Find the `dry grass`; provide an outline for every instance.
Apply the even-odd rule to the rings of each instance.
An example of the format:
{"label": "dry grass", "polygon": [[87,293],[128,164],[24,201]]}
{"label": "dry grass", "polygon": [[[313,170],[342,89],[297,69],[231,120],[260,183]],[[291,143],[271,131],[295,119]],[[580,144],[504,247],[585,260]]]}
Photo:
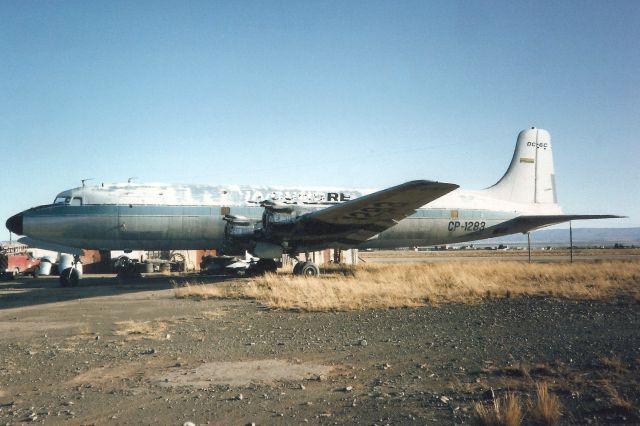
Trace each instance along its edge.
{"label": "dry grass", "polygon": [[530,378],[530,369],[529,365],[525,362],[519,362],[504,368],[504,374],[509,376],[525,378]]}
{"label": "dry grass", "polygon": [[371,264],[348,268],[329,268],[322,276],[309,278],[287,274],[268,274],[250,281],[238,280],[215,285],[199,284],[190,284],[174,289],[177,298],[191,297],[204,299],[213,298],[249,298],[256,299],[273,308],[294,309],[309,311],[338,311],[422,306],[428,303],[456,302],[471,303],[487,298],[495,298],[525,296],[544,296],[575,299],[602,299],[624,296],[640,300],[640,262],[633,261],[569,264],[530,264],[522,262],[460,262],[429,264]]}
{"label": "dry grass", "polygon": [[128,340],[147,339],[160,339],[165,338],[165,333],[167,326],[164,322],[154,321],[138,321],[129,320],[127,321],[115,322],[116,328],[115,335],[126,336]]}
{"label": "dry grass", "polygon": [[[567,411],[564,420],[595,416],[602,425],[617,421],[636,424],[640,422],[640,412],[637,396],[640,390],[637,360],[626,361],[614,355],[608,358],[602,356],[598,364],[593,363],[586,367],[555,362],[550,365],[539,363],[531,365],[525,362],[517,362],[501,367],[491,365],[475,372],[478,389],[459,387],[453,390],[466,394],[481,393],[485,396],[485,389],[507,389],[520,395],[532,394],[524,404],[523,424],[549,425],[558,424],[561,420],[561,411]],[[498,417],[494,404],[486,404],[482,408],[476,403],[475,410],[478,424],[503,424],[490,420]],[[570,394],[573,401],[568,408],[563,408],[560,401],[563,394],[567,399]],[[499,408],[503,408],[504,402],[500,402]],[[575,401],[581,401],[576,407]],[[543,383],[549,383],[549,388]]]}
{"label": "dry grass", "polygon": [[604,368],[614,373],[619,375],[625,373],[627,370],[623,362],[619,358],[613,357],[612,358],[606,357],[601,357],[600,362]]}
{"label": "dry grass", "polygon": [[561,404],[558,398],[554,395],[550,394],[546,383],[538,383],[536,386],[536,398],[527,402],[527,415],[534,424],[545,425],[551,426],[559,424],[561,412]]}
{"label": "dry grass", "polygon": [[474,409],[474,423],[483,426],[518,426],[524,421],[528,424],[551,426],[559,424],[561,412],[561,405],[559,400],[555,395],[549,394],[547,383],[536,383],[536,395],[526,400],[526,411],[523,413],[521,401],[515,393],[509,393],[505,396],[501,398],[495,398],[490,406],[480,403],[475,404]]}
{"label": "dry grass", "polygon": [[495,399],[491,408],[479,403],[474,406],[475,416],[474,420],[476,424],[484,426],[519,426],[523,418],[520,400],[517,395],[510,393],[503,398]]}
{"label": "dry grass", "polygon": [[228,286],[220,285],[216,285],[194,284],[186,282],[179,287],[174,286],[174,294],[176,298],[193,298],[202,300],[211,299],[228,298],[233,296]]}
{"label": "dry grass", "polygon": [[206,311],[201,313],[201,314],[204,318],[209,320],[218,319],[226,315],[226,312],[218,310],[214,311]]}
{"label": "dry grass", "polygon": [[630,401],[621,395],[615,387],[608,381],[604,381],[603,388],[609,399],[611,406],[615,409],[623,413],[632,414],[637,414],[638,411]]}

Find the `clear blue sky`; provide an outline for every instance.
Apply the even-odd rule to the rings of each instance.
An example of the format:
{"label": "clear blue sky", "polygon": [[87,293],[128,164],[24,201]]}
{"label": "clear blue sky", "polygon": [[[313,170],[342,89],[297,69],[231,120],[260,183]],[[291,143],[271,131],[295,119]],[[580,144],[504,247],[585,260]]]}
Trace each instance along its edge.
{"label": "clear blue sky", "polygon": [[385,187],[418,178],[455,182],[468,189],[492,185],[503,173],[510,160],[518,131],[532,125],[550,130],[553,140],[559,200],[567,213],[613,213],[630,215],[630,219],[577,224],[581,226],[640,226],[640,1],[535,1],[441,1],[289,1],[168,2],[154,1],[4,1],[0,2],[0,145],[2,149],[0,219],[32,206],[51,202],[57,192],[80,185],[81,178],[96,178],[97,182],[119,182],[135,175],[141,182],[223,183],[357,187]]}

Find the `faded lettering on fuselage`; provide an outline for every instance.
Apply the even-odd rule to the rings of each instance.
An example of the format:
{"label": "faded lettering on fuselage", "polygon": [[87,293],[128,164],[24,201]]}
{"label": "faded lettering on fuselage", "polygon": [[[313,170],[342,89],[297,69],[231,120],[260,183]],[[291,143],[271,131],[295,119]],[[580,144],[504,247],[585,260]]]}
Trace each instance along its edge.
{"label": "faded lettering on fuselage", "polygon": [[283,191],[277,190],[268,192],[264,192],[260,190],[244,190],[244,201],[248,204],[258,204],[263,201],[269,200],[285,204],[331,204],[345,202],[359,195],[346,192],[330,192],[308,191]]}

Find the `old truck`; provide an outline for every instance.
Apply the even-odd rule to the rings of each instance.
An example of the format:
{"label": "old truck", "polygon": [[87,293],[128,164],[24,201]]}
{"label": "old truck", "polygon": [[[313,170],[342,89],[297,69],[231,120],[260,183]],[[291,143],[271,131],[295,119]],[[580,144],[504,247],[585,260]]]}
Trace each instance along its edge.
{"label": "old truck", "polygon": [[40,260],[33,257],[31,253],[27,252],[22,252],[0,251],[0,273],[3,278],[15,279],[19,275],[32,275],[35,279],[39,273]]}

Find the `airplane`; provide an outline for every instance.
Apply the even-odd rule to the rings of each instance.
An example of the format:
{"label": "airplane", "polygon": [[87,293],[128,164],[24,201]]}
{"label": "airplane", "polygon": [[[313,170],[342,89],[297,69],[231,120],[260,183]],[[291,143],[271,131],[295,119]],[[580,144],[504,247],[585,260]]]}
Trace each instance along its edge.
{"label": "airplane", "polygon": [[[546,130],[532,127],[520,132],[511,162],[503,177],[495,184],[483,190],[462,190],[456,184],[423,180],[415,180],[381,190],[265,187],[154,184],[132,183],[84,186],[60,192],[51,204],[31,208],[8,218],[5,226],[13,233],[47,243],[87,249],[122,250],[216,249],[223,255],[242,256],[247,252],[257,258],[256,271],[273,273],[277,268],[276,259],[285,254],[293,256],[324,249],[383,249],[447,244],[478,240],[516,233],[525,233],[541,227],[573,220],[619,218],[624,216],[564,214],[558,204],[550,134]],[[294,266],[294,274],[319,275],[318,265],[301,260]],[[78,275],[72,269],[61,273],[61,285],[77,284]]]}

